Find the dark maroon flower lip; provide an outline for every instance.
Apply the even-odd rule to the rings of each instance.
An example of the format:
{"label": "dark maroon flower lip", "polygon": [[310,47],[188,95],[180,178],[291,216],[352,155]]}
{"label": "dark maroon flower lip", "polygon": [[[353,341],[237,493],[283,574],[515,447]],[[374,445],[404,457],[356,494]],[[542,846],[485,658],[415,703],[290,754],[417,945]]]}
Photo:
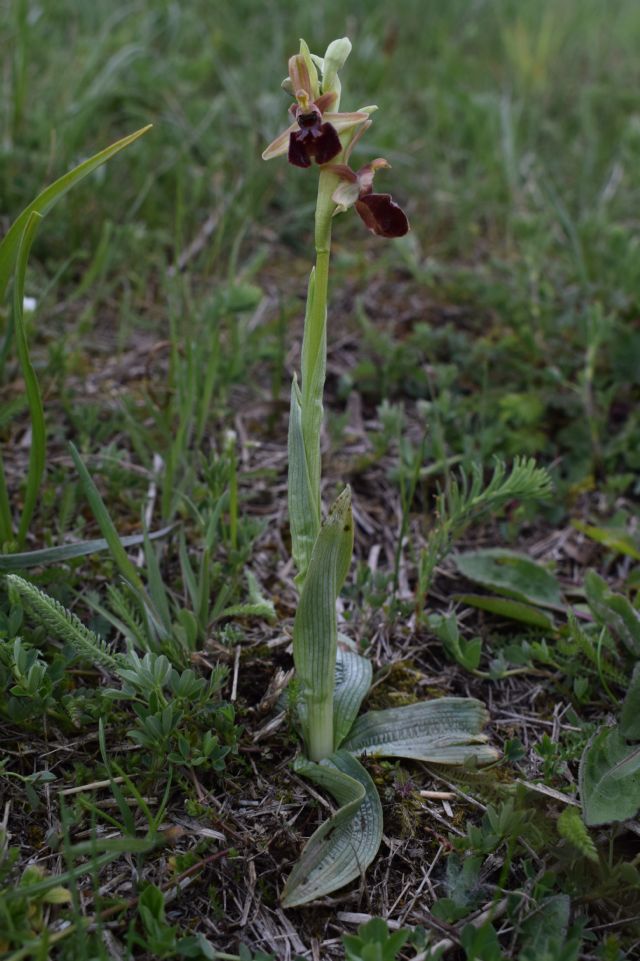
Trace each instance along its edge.
{"label": "dark maroon flower lip", "polygon": [[299,106],[294,108],[294,116],[299,129],[291,131],[289,138],[288,157],[289,162],[300,167],[310,167],[313,157],[318,164],[324,164],[335,158],[340,152],[342,148],[338,133],[330,122],[323,122],[321,111],[313,104],[311,110],[303,112]]}
{"label": "dark maroon flower lip", "polygon": [[368,229],[378,236],[392,238],[404,236],[410,229],[408,218],[400,206],[392,198],[390,194],[373,193],[373,181],[377,171],[389,167],[388,161],[378,157],[355,172],[346,164],[333,164],[330,168],[341,180],[332,196],[339,212],[355,205],[356,210]]}
{"label": "dark maroon flower lip", "polygon": [[389,194],[368,193],[360,197],[355,203],[356,210],[367,227],[376,235],[387,238],[396,238],[406,235],[410,229],[407,216],[400,206],[394,202]]}

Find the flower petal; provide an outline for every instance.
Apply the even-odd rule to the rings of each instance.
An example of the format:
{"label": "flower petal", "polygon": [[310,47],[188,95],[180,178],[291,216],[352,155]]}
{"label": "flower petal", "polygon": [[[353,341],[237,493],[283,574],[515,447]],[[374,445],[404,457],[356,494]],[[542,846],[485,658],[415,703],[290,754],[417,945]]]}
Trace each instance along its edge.
{"label": "flower petal", "polygon": [[335,92],[327,92],[318,97],[314,102],[314,104],[321,112],[323,115],[333,105],[336,99],[336,95]]}
{"label": "flower petal", "polygon": [[322,124],[320,136],[315,138],[311,149],[318,164],[323,164],[327,163],[338,155],[342,149],[340,139],[335,129],[331,123],[327,122]]}
{"label": "flower petal", "polygon": [[360,198],[355,204],[356,209],[368,228],[378,236],[393,238],[405,235],[409,229],[409,224],[405,213],[392,199],[389,194],[379,194],[371,193]]}
{"label": "flower petal", "polygon": [[383,158],[378,158],[363,166],[358,170],[356,175],[363,195],[370,194],[373,188],[373,182],[375,174],[379,169],[389,169],[391,165]]}
{"label": "flower petal", "polygon": [[358,111],[349,113],[330,113],[324,114],[323,119],[332,124],[336,131],[340,132],[358,124],[366,122],[369,118],[369,115],[363,111]]}
{"label": "flower petal", "polygon": [[355,204],[359,196],[359,188],[357,182],[350,183],[343,180],[332,194],[332,199],[338,206],[337,214],[345,211]]}
{"label": "flower petal", "polygon": [[300,132],[292,131],[289,138],[288,153],[288,159],[291,164],[299,167],[306,168],[311,167],[311,161],[308,149],[308,143],[304,141],[300,135]]}
{"label": "flower petal", "polygon": [[262,154],[262,160],[268,160],[283,155],[288,151],[290,134],[294,131],[298,130],[297,122],[291,125],[284,131],[271,143],[267,147]]}

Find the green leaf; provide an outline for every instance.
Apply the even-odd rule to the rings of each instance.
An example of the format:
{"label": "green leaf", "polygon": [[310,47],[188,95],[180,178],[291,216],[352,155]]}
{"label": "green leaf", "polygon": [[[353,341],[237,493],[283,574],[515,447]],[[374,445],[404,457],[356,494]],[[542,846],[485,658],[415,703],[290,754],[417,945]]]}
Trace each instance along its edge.
{"label": "green leaf", "polygon": [[541,959],[552,959],[564,957],[562,953],[569,924],[571,907],[571,898],[563,893],[543,899],[537,907],[524,921],[522,925],[522,942],[519,957],[520,961],[541,961]]}
{"label": "green leaf", "polygon": [[[4,573],[57,563],[103,551],[109,548],[108,542],[101,538],[20,553],[12,553],[0,555],[0,573]],[[144,534],[119,537],[120,542],[123,547],[135,546],[144,542]],[[150,541],[166,536],[176,525],[170,525],[162,529],[148,534]]]}
{"label": "green leaf", "polygon": [[557,827],[559,835],[564,838],[585,857],[598,864],[599,859],[595,845],[586,827],[578,810],[568,805],[558,818]]}
{"label": "green leaf", "polygon": [[315,543],[294,623],[293,634],[293,654],[301,697],[301,721],[309,756],[313,761],[331,755],[333,749],[333,697],[335,682],[337,643],[336,601],[349,567],[353,543],[353,522],[351,512],[351,492],[348,486],[335,501]]}
{"label": "green leaf", "polygon": [[338,751],[317,765],[300,757],[295,764],[296,771],[330,792],[340,806],[338,811],[317,829],[308,841],[284,888],[281,901],[286,908],[302,905],[337,890],[362,875],[377,854],[382,837],[383,820],[381,804],[374,784],[367,772],[357,760],[344,751]]}
{"label": "green leaf", "polygon": [[316,268],[313,268],[310,275],[307,298],[301,359],[301,392],[302,430],[311,488],[311,497],[317,504],[318,517],[320,510],[320,490],[321,468],[320,442],[323,418],[323,397],[326,369],[326,338],[327,316],[326,299],[318,295],[317,286]]}
{"label": "green leaf", "polygon": [[455,555],[453,559],[459,571],[467,578],[491,589],[527,603],[557,610],[564,610],[563,598],[557,580],[545,568],[523,555],[499,548],[476,551]]}
{"label": "green leaf", "polygon": [[33,210],[27,217],[19,243],[16,258],[13,312],[17,352],[24,381],[30,415],[32,435],[23,508],[17,534],[17,542],[20,547],[24,544],[36,503],[45,468],[46,433],[42,400],[39,384],[31,362],[26,334],[23,321],[23,305],[27,264],[35,232],[43,217]]}
{"label": "green leaf", "polygon": [[53,637],[68,643],[77,654],[84,659],[111,670],[118,666],[118,657],[112,653],[107,643],[87,628],[73,612],[67,610],[64,606],[31,583],[16,574],[10,574],[5,577],[10,590],[15,591],[30,610],[47,629]]}
{"label": "green leaf", "polygon": [[626,739],[634,741],[640,739],[640,664],[636,664],[628,688],[621,710],[620,721],[620,732]]}
{"label": "green leaf", "polygon": [[597,621],[608,629],[613,635],[621,640],[632,654],[640,657],[640,616],[625,597],[610,590],[607,582],[594,571],[589,569],[585,577],[585,589],[589,606]]}
{"label": "green leaf", "polygon": [[520,601],[508,598],[494,597],[476,594],[461,594],[454,596],[456,600],[474,607],[514,620],[550,631],[554,631],[554,624],[551,618],[544,612]]}
{"label": "green leaf", "polygon": [[335,678],[334,703],[334,745],[337,750],[351,729],[363,701],[370,688],[372,680],[372,666],[369,660],[353,652],[343,650],[339,648],[337,652]]}
{"label": "green leaf", "polygon": [[409,929],[402,929],[391,934],[385,921],[381,918],[372,918],[367,922],[359,926],[357,935],[343,935],[342,939],[346,954],[345,961],[396,961],[398,953],[409,938],[410,933]]}
{"label": "green leaf", "polygon": [[144,593],[144,587],[138,571],[129,558],[122,545],[120,538],[97,488],[78,452],[74,444],[69,444],[71,455],[79,475],[81,484],[95,518],[108,545],[113,558],[123,577],[132,585]]}
{"label": "green leaf", "polygon": [[585,823],[590,826],[627,820],[635,816],[640,807],[640,746],[627,744],[617,727],[603,728],[588,742],[582,756],[579,773],[580,792]]}
{"label": "green leaf", "polygon": [[368,755],[387,757],[401,757],[445,764],[461,764],[472,759],[483,765],[497,760],[498,752],[487,743],[487,735],[480,733],[489,716],[482,702],[468,698],[442,698],[436,700],[368,713],[357,719],[342,749],[357,756]]}
{"label": "green leaf", "polygon": [[578,520],[571,520],[572,526],[592,539],[614,552],[626,555],[636,560],[640,560],[640,548],[635,540],[623,529],[590,525]]}
{"label": "green leaf", "polygon": [[136,140],[150,129],[150,124],[123,138],[88,159],[44,189],[19,215],[11,226],[0,244],[0,304],[4,298],[5,291],[16,260],[19,244],[29,217],[33,213],[45,216],[58,200],[76,184],[113,156]]}
{"label": "green leaf", "polygon": [[79,475],[82,487],[92,512],[109,547],[112,557],[122,576],[136,592],[145,612],[159,636],[163,638],[168,634],[160,615],[148,594],[137,569],[128,556],[102,498],[95,484],[81,458],[74,444],[70,442],[69,446],[73,460]]}
{"label": "green leaf", "polygon": [[482,650],[482,639],[478,637],[467,640],[460,637],[456,616],[453,613],[445,617],[435,615],[429,618],[428,623],[430,628],[442,643],[445,650],[450,657],[466,669],[470,671],[476,671],[480,662]]}
{"label": "green leaf", "polygon": [[302,425],[302,396],[294,374],[291,390],[291,400],[288,439],[288,459],[289,463],[288,486],[288,506],[293,558],[298,571],[295,580],[299,587],[304,583],[314,544],[320,529],[320,506],[315,495],[309,472]]}

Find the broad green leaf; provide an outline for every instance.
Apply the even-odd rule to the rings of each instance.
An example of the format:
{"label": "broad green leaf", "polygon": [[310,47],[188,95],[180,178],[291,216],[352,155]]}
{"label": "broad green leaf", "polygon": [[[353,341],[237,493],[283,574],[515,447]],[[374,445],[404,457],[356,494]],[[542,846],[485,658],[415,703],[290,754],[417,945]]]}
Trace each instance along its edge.
{"label": "broad green leaf", "polygon": [[334,745],[337,750],[352,727],[361,705],[369,690],[372,680],[372,666],[369,660],[351,651],[345,651],[339,648],[337,652],[335,675],[334,706]]}
{"label": "broad green leaf", "polygon": [[584,818],[586,825],[596,825],[627,820],[635,816],[640,808],[640,746],[627,744],[620,732],[619,727],[603,728],[587,743],[580,763],[579,778],[581,799]]}
{"label": "broad green leaf", "polygon": [[597,621],[606,627],[613,635],[621,640],[632,654],[640,657],[640,616],[625,597],[610,590],[607,582],[594,571],[589,569],[585,577],[585,589],[589,606]]}
{"label": "broad green leaf", "polygon": [[623,529],[617,528],[609,528],[590,525],[578,520],[571,520],[572,526],[592,539],[614,552],[626,555],[636,560],[640,560],[640,547],[637,541],[633,539],[629,533]]}
{"label": "broad green leaf", "polygon": [[357,719],[342,749],[357,756],[368,755],[387,757],[401,757],[443,764],[460,764],[472,759],[483,765],[497,760],[498,752],[487,743],[487,735],[480,733],[488,718],[488,714],[483,704],[475,699],[447,697],[396,708],[370,712]]}
{"label": "broad green leaf", "polygon": [[351,511],[351,492],[348,486],[336,499],[316,539],[294,622],[293,635],[293,652],[302,705],[301,720],[309,757],[317,761],[333,752],[333,700],[337,644],[336,600],[348,571],[353,545],[353,523]]}
{"label": "broad green leaf", "polygon": [[621,710],[620,721],[620,732],[626,739],[634,741],[640,740],[640,664],[636,664]]}
{"label": "broad green leaf", "polygon": [[331,793],[340,806],[338,811],[317,829],[308,841],[285,886],[281,901],[285,908],[298,906],[333,892],[361,876],[377,854],[382,837],[383,822],[382,809],[376,788],[368,773],[356,759],[344,751],[338,751],[318,764],[299,758],[295,766],[296,771]]}
{"label": "broad green leaf", "polygon": [[524,623],[547,630],[554,630],[553,620],[544,612],[537,608],[514,599],[474,594],[455,595],[455,599],[474,607]]}
{"label": "broad green leaf", "polygon": [[564,610],[563,598],[557,580],[543,567],[527,557],[512,551],[496,548],[474,551],[454,556],[454,561],[459,571],[466,577],[488,588],[533,605],[547,607],[558,610]]}
{"label": "broad green leaf", "polygon": [[[543,899],[533,912],[527,916],[522,925],[522,938],[518,961],[540,961],[546,959],[572,957],[563,953],[566,944],[565,940],[570,920],[571,900],[567,894],[559,894]],[[579,952],[572,956],[577,958]]]}
{"label": "broad green leaf", "polygon": [[320,505],[315,496],[309,472],[302,425],[302,399],[296,377],[294,376],[291,389],[291,400],[288,439],[288,505],[293,557],[298,571],[295,580],[299,587],[304,583],[314,544],[320,529]]}
{"label": "broad green leaf", "polygon": [[476,671],[480,662],[482,650],[482,639],[478,637],[467,640],[460,636],[456,617],[453,613],[447,616],[433,615],[428,619],[429,627],[442,643],[445,650],[454,660],[470,671]]}
{"label": "broad green leaf", "polygon": [[390,934],[386,921],[381,918],[373,918],[359,926],[357,935],[343,935],[342,940],[346,954],[345,961],[397,961],[397,955],[410,936],[410,929],[402,929]]}
{"label": "broad green leaf", "polygon": [[[108,542],[101,538],[36,550],[28,552],[5,554],[0,555],[0,574],[64,561],[104,551],[109,548]],[[119,537],[123,547],[135,546],[144,542],[144,534]],[[150,540],[161,538],[170,532],[175,525],[171,525],[148,535]]]}
{"label": "broad green leaf", "polygon": [[32,211],[25,221],[16,256],[13,314],[15,329],[16,346],[28,402],[32,434],[23,507],[17,534],[17,545],[23,547],[36,504],[45,468],[46,444],[46,435],[44,413],[40,388],[30,357],[27,338],[23,320],[23,305],[27,264],[34,236],[42,217],[39,213]]}
{"label": "broad green leaf", "polygon": [[150,124],[123,138],[88,159],[61,177],[42,191],[22,212],[13,223],[0,243],[0,304],[4,298],[5,291],[14,266],[20,241],[30,214],[34,212],[42,216],[46,215],[56,202],[76,184],[113,156],[136,140],[150,129]]}

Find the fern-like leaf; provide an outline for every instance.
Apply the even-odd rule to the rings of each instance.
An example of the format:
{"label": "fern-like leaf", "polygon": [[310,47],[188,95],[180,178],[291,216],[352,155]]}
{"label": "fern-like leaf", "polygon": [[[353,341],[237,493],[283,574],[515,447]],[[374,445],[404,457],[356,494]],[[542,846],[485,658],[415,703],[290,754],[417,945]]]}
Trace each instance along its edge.
{"label": "fern-like leaf", "polygon": [[474,463],[469,474],[462,469],[459,477],[452,479],[449,491],[438,493],[436,511],[438,519],[420,559],[420,589],[423,596],[428,589],[434,569],[452,549],[455,542],[473,521],[484,515],[498,510],[514,498],[522,501],[544,499],[550,496],[552,488],[550,476],[546,469],[537,467],[534,458],[515,458],[509,474],[503,461],[496,461],[493,474],[487,485],[483,485],[482,467]]}
{"label": "fern-like leaf", "polygon": [[597,863],[599,859],[595,845],[583,821],[579,811],[573,807],[566,807],[558,819],[557,824],[558,833],[585,857],[592,861]]}
{"label": "fern-like leaf", "polygon": [[115,669],[119,663],[118,657],[112,654],[107,643],[82,624],[78,617],[53,598],[28,581],[16,574],[9,574],[6,579],[10,590],[24,602],[27,608],[39,622],[57,638],[70,645],[80,657],[111,670]]}

